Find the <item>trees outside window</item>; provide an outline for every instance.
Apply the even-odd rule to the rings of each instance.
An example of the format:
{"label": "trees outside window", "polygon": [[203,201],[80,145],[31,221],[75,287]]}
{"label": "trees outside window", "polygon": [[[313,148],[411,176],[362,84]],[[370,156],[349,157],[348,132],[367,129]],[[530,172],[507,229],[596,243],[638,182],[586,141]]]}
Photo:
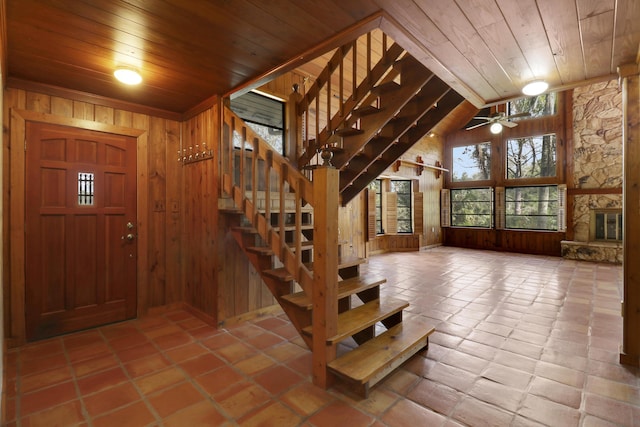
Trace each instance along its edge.
{"label": "trees outside window", "polygon": [[564,229],[564,216],[565,212],[562,161],[564,153],[559,151],[556,133],[561,129],[558,123],[562,121],[563,117],[547,117],[557,115],[560,97],[555,92],[509,102],[507,106],[507,114],[530,113],[517,119],[531,121],[492,137],[491,142],[474,143],[474,135],[487,135],[481,131],[473,131],[461,137],[461,145],[451,147],[451,175],[448,183],[451,226],[509,229],[549,230],[555,231]]}
{"label": "trees outside window", "polygon": [[454,147],[452,152],[453,164],[451,175],[452,181],[467,181],[486,180],[491,178],[491,144],[488,142],[478,144]]}
{"label": "trees outside window", "polygon": [[527,186],[509,187],[505,188],[505,225],[507,229],[551,230],[558,230],[558,185],[549,185],[547,186]]}
{"label": "trees outside window", "polygon": [[412,200],[411,202],[412,191],[411,180],[391,180],[391,191],[397,193],[397,233],[412,233],[412,220],[413,216],[412,211]]}
{"label": "trees outside window", "polygon": [[547,134],[547,135],[510,139],[507,140],[507,179],[551,177],[556,176],[556,138],[555,134]]}
{"label": "trees outside window", "polygon": [[550,92],[533,97],[523,98],[509,102],[507,106],[508,111],[508,115],[512,115],[520,113],[529,113],[529,116],[514,118],[514,120],[520,120],[546,116],[553,115],[557,113],[557,94],[554,92]]}
{"label": "trees outside window", "polygon": [[493,200],[491,188],[460,188],[450,190],[451,212],[451,225],[461,227],[476,227],[491,228],[493,224]]}

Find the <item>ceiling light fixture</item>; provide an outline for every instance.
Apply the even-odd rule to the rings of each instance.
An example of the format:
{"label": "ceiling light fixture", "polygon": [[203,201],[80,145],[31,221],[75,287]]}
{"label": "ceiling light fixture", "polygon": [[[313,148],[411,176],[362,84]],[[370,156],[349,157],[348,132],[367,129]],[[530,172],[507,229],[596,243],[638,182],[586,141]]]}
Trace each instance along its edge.
{"label": "ceiling light fixture", "polygon": [[142,83],[142,78],[140,74],[135,70],[131,68],[121,67],[114,70],[114,75],[118,81],[128,85],[136,85]]}
{"label": "ceiling light fixture", "polygon": [[528,96],[535,96],[540,94],[544,92],[549,88],[549,84],[543,80],[536,80],[531,82],[530,82],[523,87],[522,93]]}
{"label": "ceiling light fixture", "polygon": [[490,132],[493,134],[498,134],[502,132],[503,126],[501,123],[496,122],[496,123],[491,124],[490,128]]}

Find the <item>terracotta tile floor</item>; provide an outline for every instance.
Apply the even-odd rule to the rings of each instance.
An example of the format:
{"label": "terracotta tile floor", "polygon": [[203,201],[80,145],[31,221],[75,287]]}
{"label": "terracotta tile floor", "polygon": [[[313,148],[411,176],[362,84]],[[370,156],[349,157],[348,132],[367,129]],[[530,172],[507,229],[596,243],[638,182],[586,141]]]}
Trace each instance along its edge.
{"label": "terracotta tile floor", "polygon": [[426,316],[438,327],[428,350],[420,353],[375,388],[368,400],[361,400],[336,388],[325,391],[310,383],[310,355],[288,321],[283,316],[267,316],[217,331],[183,310],[113,325],[22,346],[7,353],[8,399],[7,404],[8,426],[209,426],[226,425],[261,426],[472,426],[640,426],[640,371],[617,364],[621,332],[620,303],[621,267],[553,258],[475,251],[440,247],[421,252],[374,256],[362,269],[383,274],[388,279],[382,294],[404,297],[412,303],[405,317]]}

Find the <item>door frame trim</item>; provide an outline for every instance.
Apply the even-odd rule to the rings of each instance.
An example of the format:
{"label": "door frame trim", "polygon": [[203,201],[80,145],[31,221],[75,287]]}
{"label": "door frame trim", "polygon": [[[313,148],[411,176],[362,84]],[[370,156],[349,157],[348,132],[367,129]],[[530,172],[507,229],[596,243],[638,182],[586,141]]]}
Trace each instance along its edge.
{"label": "door frame trim", "polygon": [[[125,127],[76,118],[69,118],[15,108],[10,108],[10,163],[11,167],[9,179],[10,195],[10,228],[9,232],[10,246],[10,299],[9,304],[11,321],[6,342],[8,348],[19,346],[26,341],[25,295],[26,287],[26,251],[25,239],[26,189],[25,184],[26,160],[26,123],[33,122],[65,126],[86,130],[90,130],[136,138],[136,188],[140,188],[148,171],[148,134],[147,130]],[[147,192],[137,191],[137,207],[136,214],[138,241],[137,266],[137,316],[141,316],[147,310],[146,297],[140,284],[147,281],[146,269],[140,267],[147,264],[148,235],[143,220],[149,204]]]}

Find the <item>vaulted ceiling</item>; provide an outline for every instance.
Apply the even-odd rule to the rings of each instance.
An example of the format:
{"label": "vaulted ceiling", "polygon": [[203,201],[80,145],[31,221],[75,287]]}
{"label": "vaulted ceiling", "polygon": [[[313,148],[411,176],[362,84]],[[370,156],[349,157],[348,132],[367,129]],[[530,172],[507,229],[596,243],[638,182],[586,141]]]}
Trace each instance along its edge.
{"label": "vaulted ceiling", "polygon": [[[3,64],[8,84],[20,85],[26,82],[54,86],[117,99],[180,114],[195,108],[214,95],[224,95],[267,76],[287,71],[349,40],[354,35],[379,27],[474,105],[479,107],[519,96],[523,84],[536,78],[545,78],[553,89],[563,89],[594,81],[615,78],[617,66],[636,62],[640,40],[640,0],[630,0],[242,0],[0,0],[4,7]],[[114,67],[124,64],[141,70],[144,81],[138,88],[124,87],[115,81],[112,74]]]}

